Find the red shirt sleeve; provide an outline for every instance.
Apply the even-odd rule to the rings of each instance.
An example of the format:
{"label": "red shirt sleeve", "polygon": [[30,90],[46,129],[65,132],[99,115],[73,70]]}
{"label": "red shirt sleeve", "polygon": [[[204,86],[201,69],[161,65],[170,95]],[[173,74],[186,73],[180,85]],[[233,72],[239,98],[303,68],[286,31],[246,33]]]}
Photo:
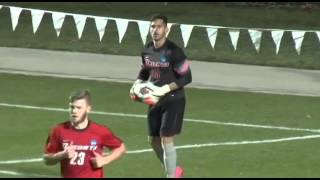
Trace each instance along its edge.
{"label": "red shirt sleeve", "polygon": [[47,138],[47,139],[44,152],[47,154],[50,153],[56,153],[60,151],[61,147],[61,144],[60,146],[58,135],[57,128],[53,128]]}

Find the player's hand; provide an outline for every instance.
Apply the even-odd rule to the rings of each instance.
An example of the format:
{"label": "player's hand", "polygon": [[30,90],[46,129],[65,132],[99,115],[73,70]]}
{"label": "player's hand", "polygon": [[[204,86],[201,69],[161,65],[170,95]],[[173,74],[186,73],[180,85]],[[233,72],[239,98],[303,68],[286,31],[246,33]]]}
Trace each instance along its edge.
{"label": "player's hand", "polygon": [[158,103],[159,99],[159,97],[157,96],[155,96],[151,94],[151,95],[143,99],[143,103],[147,104],[148,105],[152,106]]}
{"label": "player's hand", "polygon": [[94,151],[92,151],[95,157],[91,158],[91,161],[94,168],[100,168],[104,166],[104,156],[103,156],[98,153]]}
{"label": "player's hand", "polygon": [[153,92],[150,93],[153,95],[159,97],[163,96],[169,92],[171,91],[170,86],[167,84],[164,85],[160,87],[155,88]]}
{"label": "player's hand", "polygon": [[134,96],[133,88],[135,84],[133,84],[129,92],[131,98],[132,97]]}
{"label": "player's hand", "polygon": [[138,79],[133,83],[132,87],[131,87],[129,92],[131,100],[136,101],[138,101],[139,98],[134,94],[134,90],[133,90],[135,85],[138,83],[141,83],[143,81],[139,79]]}
{"label": "player's hand", "polygon": [[64,149],[64,153],[66,158],[70,159],[74,157],[76,152],[76,150],[75,152],[76,148],[73,144],[73,142],[70,143],[72,144],[67,145]]}

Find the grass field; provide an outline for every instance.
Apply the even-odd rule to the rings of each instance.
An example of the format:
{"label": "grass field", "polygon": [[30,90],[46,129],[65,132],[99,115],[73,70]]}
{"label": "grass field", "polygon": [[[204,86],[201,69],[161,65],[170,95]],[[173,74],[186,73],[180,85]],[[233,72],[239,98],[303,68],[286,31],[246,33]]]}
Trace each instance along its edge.
{"label": "grass field", "polygon": [[[300,8],[278,8],[223,6],[216,3],[179,3],[169,2],[166,7],[163,2],[142,3],[118,2],[83,2],[79,3],[69,2],[62,2],[58,3],[54,2],[4,2],[3,5],[11,5],[21,7],[32,8],[108,17],[114,17],[143,20],[148,20],[152,14],[159,12],[169,16],[169,22],[184,24],[207,25],[250,28],[270,28],[290,30],[308,30],[319,31],[318,17],[320,16],[320,11],[316,10],[306,11]],[[37,33],[33,36],[30,12],[26,11],[22,11],[16,31],[12,32],[12,28],[9,9],[3,7],[0,11],[0,46],[35,48],[112,54],[129,55],[139,56],[143,46],[137,24],[132,22],[129,25],[121,44],[118,43],[118,34],[114,20],[109,20],[106,31],[101,43],[93,19],[88,18],[81,40],[78,39],[75,24],[71,16],[67,16],[61,30],[60,36],[57,39],[50,14],[45,14],[39,27]],[[302,44],[301,55],[297,54],[290,31],[285,32],[280,46],[279,55],[275,54],[275,45],[272,39],[270,31],[263,32],[260,53],[257,53],[252,44],[247,30],[241,30],[239,38],[237,51],[234,52],[229,35],[226,29],[219,29],[214,50],[212,48],[208,39],[205,28],[199,27],[195,27],[190,37],[188,45],[184,50],[190,59],[206,61],[277,66],[310,69],[320,69],[320,61],[318,61],[320,44],[318,39],[315,33],[307,32],[304,40]],[[176,42],[179,46],[183,47],[183,42],[179,26],[173,26],[168,38]]]}
{"label": "grass field", "polygon": [[[176,144],[178,148],[178,163],[185,167],[185,177],[320,177],[320,173],[318,169],[320,165],[320,157],[317,153],[319,149],[320,127],[319,97],[307,97],[238,92],[230,92],[187,88],[187,105],[183,132],[177,139]],[[67,98],[72,90],[83,88],[89,89],[93,96],[94,111],[104,112],[104,114],[91,114],[92,119],[107,125],[124,140],[128,149],[128,154],[118,161],[105,168],[106,177],[164,177],[160,164],[153,153],[136,151],[150,148],[146,140],[146,119],[142,117],[133,117],[133,115],[144,115],[147,108],[143,104],[131,102],[128,96],[129,84],[70,79],[0,74],[0,117],[2,124],[0,128],[1,133],[0,140],[1,144],[0,157],[0,177],[55,177],[59,176],[59,166],[46,166],[41,162],[25,162],[5,164],[5,161],[14,160],[22,160],[38,158],[42,156],[43,147],[49,130],[53,125],[68,118],[68,112],[59,110],[67,108]],[[15,175],[10,173],[20,173]],[[48,107],[53,109],[44,109]]]}

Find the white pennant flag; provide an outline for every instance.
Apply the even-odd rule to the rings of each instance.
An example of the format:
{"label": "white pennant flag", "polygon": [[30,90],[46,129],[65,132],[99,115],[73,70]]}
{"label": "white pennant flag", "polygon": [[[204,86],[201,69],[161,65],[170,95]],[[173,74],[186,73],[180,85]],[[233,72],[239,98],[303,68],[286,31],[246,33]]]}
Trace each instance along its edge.
{"label": "white pennant flag", "polygon": [[2,5],[0,5],[0,10],[2,7]]}
{"label": "white pennant flag", "polygon": [[320,31],[317,31],[316,34],[320,42]]}
{"label": "white pennant flag", "polygon": [[128,24],[128,20],[126,19],[121,19],[117,18],[115,19],[118,31],[119,39],[119,43],[121,43],[122,39],[123,38],[125,33],[127,29]]}
{"label": "white pennant flag", "polygon": [[216,29],[218,28],[214,28],[208,27],[206,28],[209,40],[212,47],[214,49],[215,44],[218,30]]}
{"label": "white pennant flag", "polygon": [[138,27],[139,27],[140,35],[142,39],[144,45],[145,45],[149,30],[150,24],[150,22],[148,21],[137,21]]}
{"label": "white pennant flag", "polygon": [[280,47],[282,37],[284,33],[284,30],[275,30],[271,31],[271,34],[274,41],[276,45],[276,53],[277,55]]}
{"label": "white pennant flag", "polygon": [[295,43],[295,47],[297,51],[298,55],[300,55],[302,43],[303,39],[304,39],[305,31],[292,31],[292,36]]}
{"label": "white pennant flag", "polygon": [[99,35],[100,43],[104,35],[106,26],[107,24],[108,19],[103,18],[95,17],[95,21],[97,30],[99,34]]}
{"label": "white pennant flag", "polygon": [[194,26],[195,25],[189,25],[181,24],[180,27],[182,35],[182,36],[184,43],[184,47],[186,47],[188,43],[192,30]]}
{"label": "white pennant flag", "polygon": [[57,12],[53,12],[52,14],[53,24],[56,31],[58,37],[60,34],[61,30],[66,14],[64,13]]}
{"label": "white pennant flag", "polygon": [[166,38],[168,36],[171,30],[171,28],[173,24],[174,23],[167,23],[168,32],[166,34]]}
{"label": "white pennant flag", "polygon": [[32,22],[33,28],[33,33],[35,34],[40,24],[42,19],[45,12],[46,11],[41,10],[31,9]]}
{"label": "white pennant flag", "polygon": [[237,45],[238,40],[240,31],[237,29],[229,29],[228,32],[229,30],[230,39],[231,37],[232,44],[234,48],[234,51],[236,51]]}
{"label": "white pennant flag", "polygon": [[15,31],[15,29],[18,23],[19,17],[23,8],[15,7],[9,7],[10,9],[11,18],[13,31]]}
{"label": "white pennant flag", "polygon": [[249,29],[248,31],[252,42],[255,47],[256,50],[259,54],[260,48],[261,43],[262,31]]}
{"label": "white pennant flag", "polygon": [[86,22],[87,16],[83,15],[75,14],[73,14],[74,22],[75,20],[76,27],[78,34],[78,38],[80,39],[82,35],[84,27]]}

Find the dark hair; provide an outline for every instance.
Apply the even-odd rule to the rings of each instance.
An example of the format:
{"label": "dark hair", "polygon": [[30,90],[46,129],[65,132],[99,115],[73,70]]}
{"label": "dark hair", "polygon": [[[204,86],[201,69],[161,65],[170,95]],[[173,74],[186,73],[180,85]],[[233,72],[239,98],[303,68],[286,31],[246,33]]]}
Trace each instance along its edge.
{"label": "dark hair", "polygon": [[70,102],[73,102],[80,99],[85,99],[88,104],[91,105],[91,96],[89,91],[87,90],[77,90],[79,91],[75,91],[71,93],[69,98]]}
{"label": "dark hair", "polygon": [[154,20],[161,19],[164,23],[166,25],[167,25],[168,19],[167,17],[161,14],[156,14],[151,17],[151,21],[156,21]]}

